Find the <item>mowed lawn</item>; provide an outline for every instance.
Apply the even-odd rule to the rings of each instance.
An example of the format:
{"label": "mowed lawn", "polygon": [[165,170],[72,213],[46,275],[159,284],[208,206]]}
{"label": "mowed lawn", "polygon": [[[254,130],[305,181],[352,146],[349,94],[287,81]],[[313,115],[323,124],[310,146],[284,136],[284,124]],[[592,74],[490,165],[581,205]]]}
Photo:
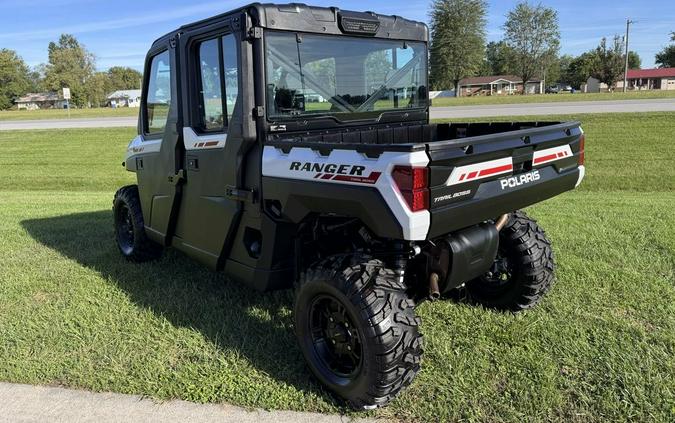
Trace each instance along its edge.
{"label": "mowed lawn", "polygon": [[449,97],[437,98],[432,100],[433,107],[504,104],[541,103],[589,101],[632,100],[637,100],[675,98],[675,91],[636,91],[623,93],[624,92],[582,93],[570,93],[548,94],[525,95],[483,96],[461,97],[457,98]]}
{"label": "mowed lawn", "polygon": [[[292,333],[291,294],[283,292],[261,294],[227,281],[223,276],[206,270],[173,250],[153,264],[129,264],[120,257],[114,244],[111,215],[112,195],[117,188],[134,180],[120,165],[127,141],[135,134],[132,129],[0,132],[0,318],[0,380],[139,394],[159,399],[179,398],[199,402],[226,402],[249,407],[337,412],[347,411],[317,384],[306,369]],[[675,131],[675,113],[574,116],[582,121],[587,134],[587,178],[580,189],[529,208],[553,241],[558,266],[557,283],[539,308],[520,315],[505,314],[447,301],[423,304],[418,308],[425,337],[425,354],[421,373],[413,385],[388,407],[365,415],[415,421],[580,421],[675,421]]]}
{"label": "mowed lawn", "polygon": [[28,111],[29,110],[18,110],[0,111],[0,121],[19,120],[32,120],[55,119],[80,118],[120,117],[138,116],[139,108],[130,108],[126,107],[112,109],[114,108],[100,107],[102,108],[80,109],[70,109],[70,115],[66,109],[48,109]]}

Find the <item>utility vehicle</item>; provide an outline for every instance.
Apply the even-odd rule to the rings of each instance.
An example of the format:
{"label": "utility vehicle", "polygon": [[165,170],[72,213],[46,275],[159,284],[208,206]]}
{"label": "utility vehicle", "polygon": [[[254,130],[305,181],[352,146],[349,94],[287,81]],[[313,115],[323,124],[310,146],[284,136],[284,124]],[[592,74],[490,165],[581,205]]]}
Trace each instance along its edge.
{"label": "utility vehicle", "polygon": [[451,123],[429,123],[427,26],[398,17],[295,4],[254,4],[179,28],[155,41],[146,58],[138,135],[129,145],[124,166],[137,175],[137,185],[121,188],[114,197],[115,236],[122,255],[138,263],[160,257],[163,248],[174,247],[212,269],[260,291],[295,288],[294,319],[298,342],[311,371],[324,384],[357,409],[385,405],[413,380],[420,368],[422,338],[415,306],[424,300],[460,294],[474,303],[502,310],[517,311],[533,307],[552,284],[554,268],[551,246],[542,229],[519,209],[575,188],[584,176],[584,134],[578,122]]}

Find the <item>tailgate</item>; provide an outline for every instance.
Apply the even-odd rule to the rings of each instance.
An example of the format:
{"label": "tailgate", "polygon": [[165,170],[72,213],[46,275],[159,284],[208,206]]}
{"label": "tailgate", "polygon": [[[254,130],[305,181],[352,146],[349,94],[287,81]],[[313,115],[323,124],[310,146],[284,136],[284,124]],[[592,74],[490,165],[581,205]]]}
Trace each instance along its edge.
{"label": "tailgate", "polygon": [[480,136],[428,143],[431,224],[427,238],[432,238],[491,219],[549,198],[574,188],[583,179],[584,167],[579,165],[581,154],[583,158],[583,132],[578,121]]}

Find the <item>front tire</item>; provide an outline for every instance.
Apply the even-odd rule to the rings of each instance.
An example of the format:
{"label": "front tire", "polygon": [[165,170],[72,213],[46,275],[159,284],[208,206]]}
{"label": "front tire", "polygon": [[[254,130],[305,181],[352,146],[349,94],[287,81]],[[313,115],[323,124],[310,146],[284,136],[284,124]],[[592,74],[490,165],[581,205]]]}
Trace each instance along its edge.
{"label": "front tire", "polygon": [[129,260],[135,262],[144,262],[154,260],[160,257],[162,253],[162,247],[149,239],[145,233],[143,217],[137,185],[130,185],[119,189],[114,196],[113,207],[114,226],[117,245],[123,256]]}
{"label": "front tire", "polygon": [[469,301],[498,310],[515,312],[532,308],[538,304],[549,290],[554,280],[554,272],[555,266],[551,244],[542,228],[522,211],[516,211],[510,217],[504,228],[500,231],[499,248],[497,256],[491,270],[485,275],[466,283],[466,294]]}
{"label": "front tire", "polygon": [[420,320],[415,314],[413,301],[405,293],[406,286],[392,270],[385,268],[381,261],[362,257],[353,259],[339,258],[329,258],[308,269],[302,276],[297,289],[294,311],[296,335],[304,356],[312,372],[324,385],[344,399],[355,409],[369,409],[387,404],[405,387],[411,383],[419,370],[422,352],[422,337],[419,333]]}

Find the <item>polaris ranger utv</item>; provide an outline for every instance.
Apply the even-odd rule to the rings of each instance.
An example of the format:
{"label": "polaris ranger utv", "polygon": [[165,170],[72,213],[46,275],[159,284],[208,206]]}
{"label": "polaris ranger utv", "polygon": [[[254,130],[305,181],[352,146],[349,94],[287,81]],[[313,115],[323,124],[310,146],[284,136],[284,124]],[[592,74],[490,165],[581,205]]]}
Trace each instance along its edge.
{"label": "polaris ranger utv", "polygon": [[420,368],[422,340],[414,307],[421,301],[460,292],[474,303],[501,310],[517,311],[533,307],[552,284],[554,267],[551,245],[540,227],[519,209],[575,188],[584,176],[584,136],[578,122],[429,124],[427,26],[404,18],[301,5],[254,4],[176,30],[155,41],[146,58],[138,135],[129,145],[124,166],[136,174],[138,184],[119,189],[114,198],[115,235],[121,253],[131,261],[141,262],[158,258],[165,247],[173,247],[226,276],[261,291],[296,288],[294,311],[296,337],[311,371],[324,384],[358,409],[384,405],[410,384]]}

